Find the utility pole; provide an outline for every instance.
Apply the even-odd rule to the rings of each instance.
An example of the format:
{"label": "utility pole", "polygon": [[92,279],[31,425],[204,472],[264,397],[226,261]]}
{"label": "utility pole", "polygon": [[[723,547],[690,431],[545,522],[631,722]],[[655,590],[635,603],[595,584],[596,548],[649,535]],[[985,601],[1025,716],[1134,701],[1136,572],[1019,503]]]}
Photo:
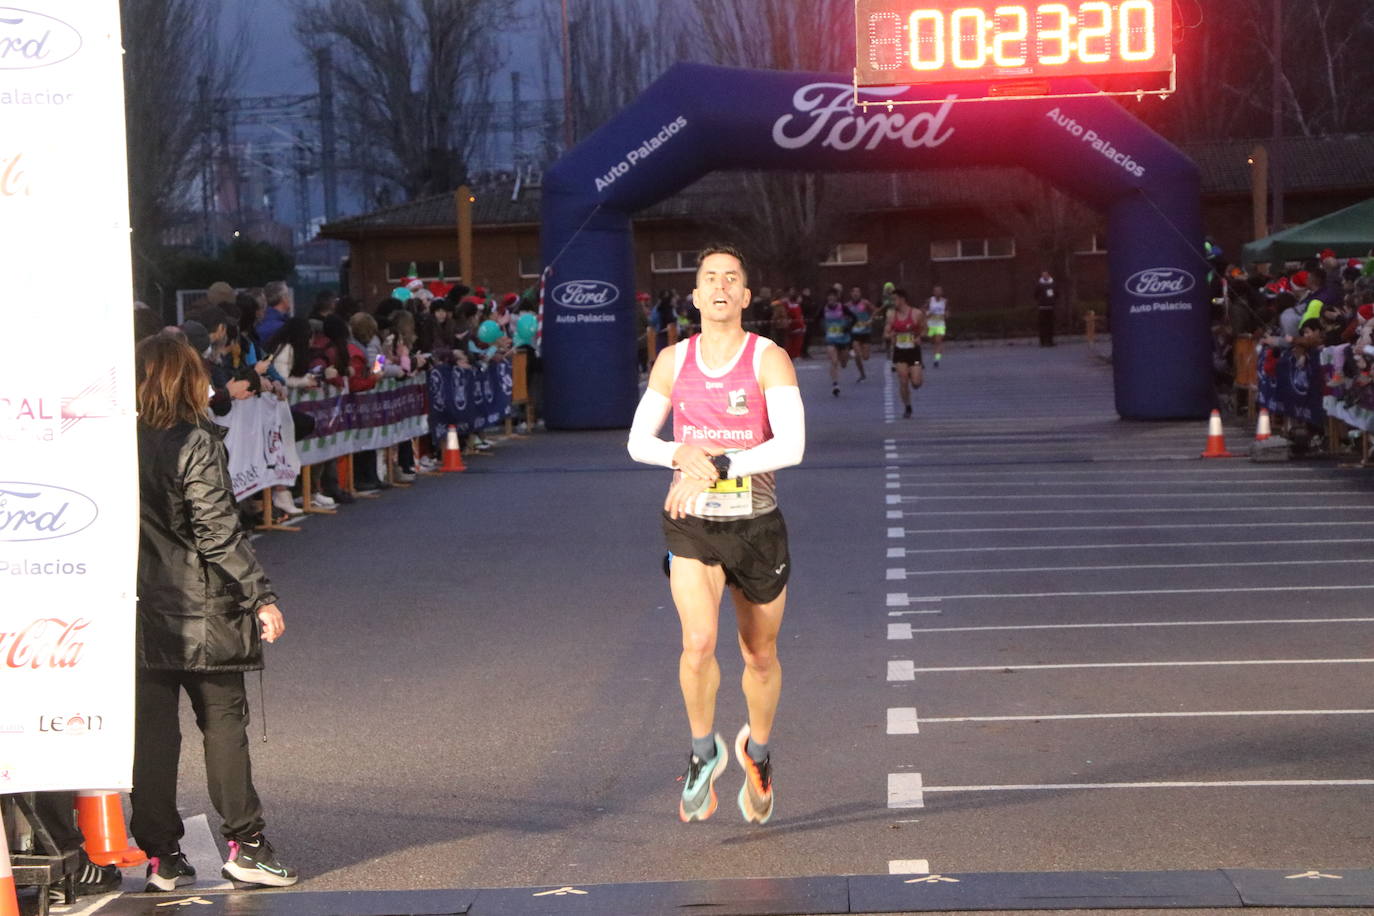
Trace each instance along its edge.
{"label": "utility pole", "polygon": [[513,163],[521,152],[522,141],[521,122],[522,113],[521,94],[521,73],[512,69],[511,76],[512,109],[511,130],[512,137],[511,144],[511,158]]}
{"label": "utility pole", "polygon": [[201,75],[198,79],[198,92],[199,110],[202,116],[201,125],[201,197],[202,219],[202,246],[207,247],[212,258],[218,254],[218,248],[213,231],[212,216],[214,206],[213,115],[209,94],[209,78]]}
{"label": "utility pole", "polygon": [[1285,221],[1284,206],[1283,158],[1281,148],[1284,125],[1283,76],[1283,53],[1282,0],[1272,0],[1272,28],[1271,45],[1274,55],[1271,90],[1272,94],[1272,137],[1269,157],[1273,203],[1271,209],[1272,226],[1271,233],[1282,230]]}
{"label": "utility pole", "polygon": [[338,198],[336,159],[336,128],[334,118],[332,64],[330,48],[320,48],[317,54],[321,151],[321,167],[323,184],[325,217],[327,222],[332,222],[336,219]]}
{"label": "utility pole", "polygon": [[564,117],[563,139],[565,153],[572,148],[574,139],[573,120],[571,47],[569,16],[569,0],[561,0],[562,18],[562,38]]}

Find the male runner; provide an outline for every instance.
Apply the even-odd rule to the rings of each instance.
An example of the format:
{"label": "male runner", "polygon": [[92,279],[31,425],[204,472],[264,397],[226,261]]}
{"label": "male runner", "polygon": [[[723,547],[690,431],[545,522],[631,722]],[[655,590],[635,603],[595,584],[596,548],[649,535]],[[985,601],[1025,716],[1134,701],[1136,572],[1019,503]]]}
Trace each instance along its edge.
{"label": "male runner", "polygon": [[[804,414],[795,371],[783,350],[765,338],[743,331],[742,313],[751,300],[743,257],[734,248],[716,245],[700,252],[693,299],[703,317],[701,333],[660,353],[633,422],[627,447],[634,460],[675,469],[673,482],[664,504],[663,526],[671,556],[670,585],[683,633],[678,676],[693,740],[678,813],[683,822],[708,819],[718,806],[714,785],[728,763],[726,744],[714,730],[714,712],[720,672],[715,656],[720,601],[726,585],[730,587],[744,664],[742,683],[749,719],[735,737],[734,751],[746,777],[737,799],[745,821],[764,824],[773,812],[772,768],[768,745],[782,682],[776,643],[784,609],[790,564],[785,524],[776,503],[774,471],[800,463],[804,449]],[[657,436],[671,409],[675,422],[672,442]]]}
{"label": "male runner", "polygon": [[904,419],[912,416],[911,392],[913,388],[920,388],[923,382],[923,368],[920,341],[926,325],[926,316],[922,311],[911,306],[905,290],[895,290],[893,295],[895,306],[885,330],[885,338],[890,347],[892,365],[899,378],[899,391],[904,408]]}
{"label": "male runner", "polygon": [[934,354],[934,365],[938,370],[942,357],[942,346],[947,327],[948,303],[941,286],[935,285],[932,291],[932,296],[928,299],[926,311],[928,333],[933,344]]}
{"label": "male runner", "polygon": [[852,339],[854,359],[859,373],[859,382],[866,380],[865,362],[871,359],[871,344],[874,309],[871,303],[863,297],[862,287],[853,286],[849,292],[850,299],[846,306],[853,318],[850,334]]}

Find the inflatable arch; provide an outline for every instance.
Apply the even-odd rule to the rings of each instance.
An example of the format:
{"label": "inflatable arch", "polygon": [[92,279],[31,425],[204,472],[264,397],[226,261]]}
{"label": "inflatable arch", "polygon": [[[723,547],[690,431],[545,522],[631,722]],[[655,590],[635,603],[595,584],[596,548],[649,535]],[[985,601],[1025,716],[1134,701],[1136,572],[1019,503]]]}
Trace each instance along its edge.
{"label": "inflatable arch", "polygon": [[630,106],[560,159],[544,176],[541,249],[546,276],[543,342],[547,425],[553,429],[627,428],[637,403],[635,280],[631,216],[715,170],[894,170],[976,165],[1020,165],[1108,216],[1110,296],[1116,410],[1125,419],[1158,419],[1203,416],[1212,408],[1209,320],[1198,170],[1186,156],[1108,99],[1088,98],[954,104],[959,88],[869,90],[871,99],[932,99],[928,105],[854,108],[852,84],[843,76],[682,65],[672,67]]}

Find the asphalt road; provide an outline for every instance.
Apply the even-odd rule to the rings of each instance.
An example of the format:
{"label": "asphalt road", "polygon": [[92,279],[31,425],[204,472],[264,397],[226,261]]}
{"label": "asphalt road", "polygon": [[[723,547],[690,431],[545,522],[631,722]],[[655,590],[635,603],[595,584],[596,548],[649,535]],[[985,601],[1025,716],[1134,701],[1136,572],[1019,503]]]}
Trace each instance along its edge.
{"label": "asphalt road", "polygon": [[[1374,770],[1373,486],[1367,474],[1327,465],[1200,461],[1205,423],[1122,423],[1112,411],[1110,368],[1078,346],[953,349],[917,395],[914,419],[893,419],[895,397],[885,365],[833,398],[820,361],[800,364],[809,431],[805,464],[779,475],[795,565],[781,641],[784,693],[773,742],[778,810],[766,828],[746,826],[733,803],[740,773],[732,762],[716,817],[688,827],[675,817],[688,733],[676,682],[677,626],[662,571],[658,515],[668,473],[631,464],[621,431],[539,434],[470,460],[467,474],[429,478],[256,543],[281,596],[289,630],[269,654],[265,708],[270,741],[252,748],[271,838],[311,890],[529,886],[753,876],[1114,869],[1341,868],[1369,863]],[[738,652],[723,638],[718,730],[729,740],[744,719]],[[188,740],[182,775],[184,814],[214,814],[203,792],[198,744]]]}

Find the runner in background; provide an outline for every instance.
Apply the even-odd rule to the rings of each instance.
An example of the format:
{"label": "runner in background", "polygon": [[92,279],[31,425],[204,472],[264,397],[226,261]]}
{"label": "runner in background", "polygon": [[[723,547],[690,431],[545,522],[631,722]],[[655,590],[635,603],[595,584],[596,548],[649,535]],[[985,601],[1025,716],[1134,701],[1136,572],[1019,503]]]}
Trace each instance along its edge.
{"label": "runner in background", "polygon": [[830,361],[830,375],[832,382],[832,395],[838,397],[840,392],[839,381],[839,372],[847,366],[848,357],[852,346],[851,328],[854,322],[853,314],[840,300],[839,290],[832,289],[827,291],[827,300],[821,316],[821,320],[824,330],[827,353]]}
{"label": "runner in background", "polygon": [[913,388],[920,388],[923,382],[923,369],[920,342],[923,333],[926,329],[926,317],[922,310],[911,307],[905,290],[895,290],[893,294],[894,308],[886,324],[885,339],[890,347],[893,368],[898,377],[900,397],[904,406],[904,419],[912,416],[911,392]]}
{"label": "runner in background", "polygon": [[942,346],[946,331],[946,320],[948,312],[948,304],[941,286],[937,285],[933,287],[932,294],[927,303],[926,313],[927,331],[933,346],[935,368],[939,368],[942,356]]}
{"label": "runner in background", "polygon": [[[783,615],[790,564],[785,522],[777,506],[774,471],[800,463],[804,449],[804,412],[793,364],[780,347],[743,329],[742,314],[749,301],[746,267],[738,250],[718,245],[700,253],[694,300],[702,315],[702,333],[665,350],[655,362],[647,389],[637,409],[627,445],[632,459],[676,471],[663,508],[662,523],[671,557],[668,575],[683,634],[678,673],[692,739],[678,813],[683,822],[708,819],[718,806],[714,786],[730,757],[723,739],[714,729],[715,702],[721,673],[715,656],[722,594],[728,585],[736,615],[748,720],[734,738],[735,755],[746,776],[737,801],[746,821],[763,825],[772,815],[774,802],[769,741],[782,685],[776,643]],[[674,438],[667,442],[657,435],[672,410]]]}
{"label": "runner in background", "polygon": [[849,292],[850,299],[847,306],[853,318],[850,332],[853,343],[854,358],[859,374],[858,382],[866,381],[865,361],[871,359],[871,344],[874,310],[872,304],[864,298],[862,288],[854,285]]}

